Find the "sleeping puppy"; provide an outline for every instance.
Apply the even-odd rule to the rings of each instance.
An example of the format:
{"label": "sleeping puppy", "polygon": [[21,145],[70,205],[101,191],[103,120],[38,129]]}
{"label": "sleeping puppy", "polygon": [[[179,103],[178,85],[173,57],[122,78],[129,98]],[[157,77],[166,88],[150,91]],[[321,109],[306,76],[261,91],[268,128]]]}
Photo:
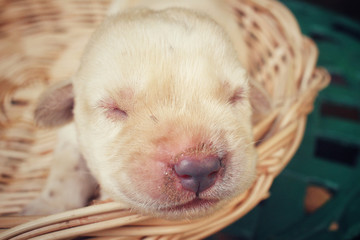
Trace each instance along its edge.
{"label": "sleeping puppy", "polygon": [[87,46],[77,73],[68,81],[58,83],[50,88],[41,98],[35,112],[36,121],[40,126],[51,127],[63,126],[60,130],[52,167],[46,186],[40,197],[29,204],[24,210],[24,214],[48,214],[84,206],[99,183],[103,196],[126,203],[138,212],[169,219],[195,218],[210,214],[250,187],[255,177],[256,154],[253,142],[248,80],[237,53],[242,47],[237,26],[226,4],[220,0],[184,0],[180,1],[162,0],[115,1],[110,10],[110,15],[94,33]]}

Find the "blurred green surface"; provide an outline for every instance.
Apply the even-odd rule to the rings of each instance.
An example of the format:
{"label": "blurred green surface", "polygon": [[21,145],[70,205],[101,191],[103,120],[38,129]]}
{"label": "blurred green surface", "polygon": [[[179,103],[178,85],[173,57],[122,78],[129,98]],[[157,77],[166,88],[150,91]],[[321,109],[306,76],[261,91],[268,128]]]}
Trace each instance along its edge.
{"label": "blurred green surface", "polygon": [[[292,11],[298,20],[303,33],[315,40],[320,52],[318,65],[326,68],[332,74],[332,81],[329,87],[322,91],[316,101],[314,111],[309,116],[303,141],[297,153],[287,167],[275,180],[270,190],[271,196],[260,204],[247,215],[222,231],[207,239],[210,240],[230,240],[234,239],[255,240],[275,239],[280,240],[341,240],[360,239],[360,60],[360,24],[338,14],[298,0],[283,0],[282,2]],[[310,185],[314,185],[324,187],[333,193],[333,197],[322,207],[312,214],[306,214],[304,210],[304,200],[306,189]],[[328,229],[332,223],[337,223],[338,229],[334,230]]]}

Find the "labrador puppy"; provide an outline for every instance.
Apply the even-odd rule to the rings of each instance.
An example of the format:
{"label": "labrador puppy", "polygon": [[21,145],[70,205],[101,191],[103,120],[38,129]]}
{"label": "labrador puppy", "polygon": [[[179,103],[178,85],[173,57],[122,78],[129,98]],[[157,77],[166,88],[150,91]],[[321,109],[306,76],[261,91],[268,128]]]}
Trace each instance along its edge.
{"label": "labrador puppy", "polygon": [[109,11],[109,15],[95,32],[89,41],[77,72],[70,80],[58,83],[48,89],[40,99],[35,112],[35,118],[39,126],[50,127],[62,127],[59,131],[58,142],[54,152],[54,160],[47,183],[40,197],[25,207],[24,214],[47,214],[85,206],[98,184],[104,197],[125,203],[138,212],[168,219],[196,218],[210,214],[250,187],[255,177],[256,155],[253,141],[248,77],[239,60],[239,51],[245,51],[236,22],[226,3],[221,0],[123,0],[114,2]]}

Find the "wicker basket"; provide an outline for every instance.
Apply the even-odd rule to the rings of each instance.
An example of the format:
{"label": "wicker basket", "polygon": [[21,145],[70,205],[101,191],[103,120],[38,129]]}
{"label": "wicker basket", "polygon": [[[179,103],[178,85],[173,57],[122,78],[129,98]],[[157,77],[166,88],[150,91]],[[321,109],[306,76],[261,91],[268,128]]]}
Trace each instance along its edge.
{"label": "wicker basket", "polygon": [[271,136],[257,145],[259,160],[257,168],[257,179],[251,188],[232,202],[222,210],[209,217],[192,221],[172,222],[139,215],[129,211],[124,204],[111,202],[104,203],[45,217],[24,217],[17,215],[23,206],[39,194],[47,176],[54,142],[54,130],[37,129],[33,122],[32,111],[37,97],[49,83],[67,78],[76,69],[82,48],[91,33],[104,17],[109,1],[88,0],[68,1],[21,0],[15,1],[1,0],[0,5],[0,173],[0,239],[59,239],[80,236],[88,236],[100,239],[201,239],[214,233],[240,218],[269,195],[268,191],[274,179],[289,161],[297,149],[303,136],[307,115],[311,110],[317,93],[329,83],[329,76],[325,70],[315,68],[317,56],[317,50],[313,42],[302,35],[294,17],[284,6],[274,0],[230,0],[246,42],[250,50],[246,56],[242,56],[250,75],[264,86],[270,95],[274,107],[269,115],[254,127],[256,139],[271,130]]}

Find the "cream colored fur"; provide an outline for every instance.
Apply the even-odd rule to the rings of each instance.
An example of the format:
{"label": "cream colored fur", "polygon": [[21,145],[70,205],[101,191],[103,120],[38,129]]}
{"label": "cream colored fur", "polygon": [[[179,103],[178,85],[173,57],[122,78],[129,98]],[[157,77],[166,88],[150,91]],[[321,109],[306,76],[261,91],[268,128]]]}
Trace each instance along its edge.
{"label": "cream colored fur", "polygon": [[[66,162],[56,161],[43,195],[27,207],[25,213],[34,213],[39,207],[36,201],[45,201],[55,209],[63,210],[84,205],[95,185],[87,181],[74,181],[73,187],[59,187],[56,178],[73,179],[73,171],[63,170],[68,167],[73,168],[83,158],[104,193],[114,200],[128,203],[130,207],[140,212],[166,218],[192,218],[210,214],[237,195],[249,188],[254,178],[256,159],[251,129],[251,115],[248,80],[245,71],[240,63],[237,52],[245,51],[236,24],[222,0],[173,1],[169,0],[140,0],[136,1],[115,1],[109,11],[110,15],[92,36],[82,59],[80,68],[72,78],[72,86],[75,97],[74,122],[62,130],[68,137],[60,136],[55,158],[67,158]],[[181,188],[173,169],[179,157],[185,154],[205,155],[214,154],[225,160],[222,174],[213,186],[200,194],[200,198],[217,202],[214,204],[201,204],[188,207],[181,207],[195,199],[194,194]],[[44,116],[46,101],[43,97],[39,104],[42,115],[37,120],[40,124],[54,126],[53,118]],[[49,190],[60,189],[76,196],[75,200],[62,197],[57,199],[49,197]],[[51,89],[63,89],[66,84],[60,84]],[[72,120],[68,118],[59,120],[59,124]],[[76,138],[73,130],[76,126]],[[70,145],[64,148],[64,142]],[[84,187],[86,194],[81,193]]]}

